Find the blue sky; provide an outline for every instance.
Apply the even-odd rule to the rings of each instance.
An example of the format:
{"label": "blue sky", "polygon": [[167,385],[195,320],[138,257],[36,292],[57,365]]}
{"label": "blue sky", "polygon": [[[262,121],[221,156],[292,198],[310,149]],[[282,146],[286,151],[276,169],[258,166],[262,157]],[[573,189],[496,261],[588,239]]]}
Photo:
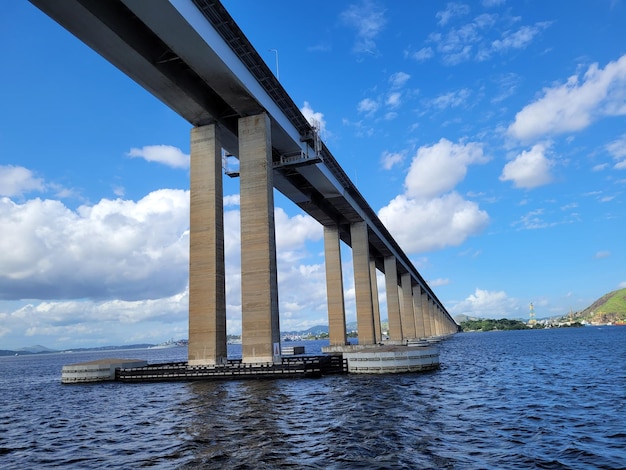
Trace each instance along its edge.
{"label": "blue sky", "polygon": [[[538,319],[584,308],[605,293],[626,286],[625,210],[626,166],[626,4],[619,0],[557,2],[488,0],[467,2],[324,1],[302,7],[298,2],[228,1],[223,3],[305,115],[320,121],[327,146],[451,313],[493,318],[527,318],[531,301]],[[30,4],[14,1],[4,7],[0,27],[3,61],[0,92],[0,350],[39,344],[61,349],[112,344],[151,343],[187,336],[189,124]],[[292,330],[327,323],[322,228],[284,197],[276,195],[276,208],[281,329]],[[238,180],[225,179],[228,332],[240,333]],[[355,320],[350,249],[343,247],[347,321]],[[385,315],[384,282],[379,282],[381,309]]]}

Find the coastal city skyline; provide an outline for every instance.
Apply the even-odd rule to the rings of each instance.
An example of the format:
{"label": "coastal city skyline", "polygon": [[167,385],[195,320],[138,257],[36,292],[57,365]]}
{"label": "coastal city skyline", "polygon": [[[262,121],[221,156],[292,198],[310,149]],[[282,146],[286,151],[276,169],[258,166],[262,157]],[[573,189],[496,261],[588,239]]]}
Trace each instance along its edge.
{"label": "coastal city skyline", "polygon": [[[626,6],[620,1],[554,3],[489,0],[466,2],[420,2],[399,5],[384,1],[321,2],[304,16],[301,5],[282,2],[275,10],[260,2],[228,0],[225,7],[307,118],[320,124],[323,141],[453,317],[460,314],[484,318],[527,318],[531,301],[538,319],[583,309],[607,292],[626,287],[625,261],[626,115]],[[27,1],[8,5],[0,29],[8,72],[0,76],[0,224],[0,350],[38,344],[57,349],[115,344],[154,343],[187,336],[190,125]],[[275,206],[281,331],[296,331],[327,323],[322,226],[277,192]],[[224,177],[228,334],[241,333],[238,179]],[[350,248],[342,246],[347,322],[355,320]],[[382,317],[387,318],[383,277],[378,283]]]}

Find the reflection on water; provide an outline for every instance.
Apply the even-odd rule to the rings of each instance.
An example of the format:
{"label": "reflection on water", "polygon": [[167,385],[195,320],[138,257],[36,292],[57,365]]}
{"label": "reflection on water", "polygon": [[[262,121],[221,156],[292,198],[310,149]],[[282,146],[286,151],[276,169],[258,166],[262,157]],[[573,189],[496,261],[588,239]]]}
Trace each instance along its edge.
{"label": "reflection on water", "polygon": [[[441,345],[441,370],[426,373],[389,376],[332,376],[319,379],[245,380],[232,381],[66,386],[60,385],[60,371],[63,364],[93,359],[87,355],[70,358],[57,355],[17,358],[0,358],[0,379],[4,396],[0,404],[0,467],[5,468],[43,468],[59,466],[86,468],[116,467],[129,468],[375,468],[530,468],[619,469],[626,467],[625,441],[626,357],[626,328],[555,330],[461,334]],[[185,359],[186,349],[154,350],[133,351],[131,356],[156,362]],[[307,352],[314,353],[319,344],[307,344]]]}

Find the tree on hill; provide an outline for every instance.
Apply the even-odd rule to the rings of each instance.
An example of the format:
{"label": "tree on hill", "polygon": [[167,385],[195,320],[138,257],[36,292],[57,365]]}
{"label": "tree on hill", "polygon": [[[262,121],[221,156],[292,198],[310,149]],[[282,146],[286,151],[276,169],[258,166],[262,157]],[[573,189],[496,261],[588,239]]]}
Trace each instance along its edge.
{"label": "tree on hill", "polygon": [[626,320],[626,288],[610,292],[598,299],[583,311],[577,312],[571,315],[572,319],[579,321],[586,321],[593,324],[604,324]]}
{"label": "tree on hill", "polygon": [[496,320],[492,319],[479,319],[477,320],[467,320],[461,323],[462,331],[474,331],[515,330],[528,329],[529,327],[523,322],[518,320],[500,319]]}

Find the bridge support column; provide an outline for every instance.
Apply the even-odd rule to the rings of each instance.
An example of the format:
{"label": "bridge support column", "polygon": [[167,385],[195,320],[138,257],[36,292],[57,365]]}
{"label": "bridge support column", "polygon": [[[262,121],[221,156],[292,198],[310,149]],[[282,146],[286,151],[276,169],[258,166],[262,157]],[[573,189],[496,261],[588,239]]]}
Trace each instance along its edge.
{"label": "bridge support column", "polygon": [[326,280],[328,310],[329,332],[329,346],[347,345],[344,296],[340,246],[339,226],[324,226],[324,237]]}
{"label": "bridge support column", "polygon": [[374,257],[372,258],[370,260],[370,278],[371,282],[372,302],[373,308],[374,330],[375,342],[377,343],[382,340],[381,328],[380,309],[378,293],[377,276],[377,271]]}
{"label": "bridge support column", "polygon": [[436,330],[436,334],[440,337],[443,333],[443,318],[441,310],[439,306],[436,306],[435,324]]}
{"label": "bridge support column", "polygon": [[422,305],[422,312],[424,324],[424,336],[427,338],[433,335],[431,334],[430,319],[430,300],[427,292],[423,290],[421,295]]}
{"label": "bridge support column", "polygon": [[437,336],[436,328],[435,323],[435,304],[433,299],[429,299],[429,314],[430,330],[431,336]]}
{"label": "bridge support column", "polygon": [[412,288],[411,284],[412,282],[410,273],[404,273],[401,277],[401,281],[403,304],[402,328],[404,339],[414,339],[416,336],[412,294]]}
{"label": "bridge support column", "polygon": [[388,315],[389,331],[389,339],[393,342],[401,342],[403,337],[398,290],[397,268],[395,256],[389,256],[384,259],[385,279],[386,294]]}
{"label": "bridge support column", "polygon": [[189,330],[188,361],[190,365],[212,365],[225,362],[227,358],[224,242],[221,146],[219,136],[219,130],[215,124],[193,128],[191,134],[190,189],[190,240],[189,263]]}
{"label": "bridge support column", "polygon": [[241,224],[242,306],[242,362],[247,363],[271,363],[280,353],[280,340],[277,277],[273,189],[273,171],[271,151],[270,121],[266,114],[239,118],[240,199]]}
{"label": "bridge support column", "polygon": [[369,247],[367,223],[363,221],[351,224],[351,237],[353,256],[353,263],[355,290],[358,337],[358,345],[368,345],[375,344],[374,324],[369,259]]}
{"label": "bridge support column", "polygon": [[416,284],[413,288],[413,295],[412,295],[414,315],[415,325],[415,338],[421,338],[425,337],[424,327],[424,323],[422,307],[421,286]]}

